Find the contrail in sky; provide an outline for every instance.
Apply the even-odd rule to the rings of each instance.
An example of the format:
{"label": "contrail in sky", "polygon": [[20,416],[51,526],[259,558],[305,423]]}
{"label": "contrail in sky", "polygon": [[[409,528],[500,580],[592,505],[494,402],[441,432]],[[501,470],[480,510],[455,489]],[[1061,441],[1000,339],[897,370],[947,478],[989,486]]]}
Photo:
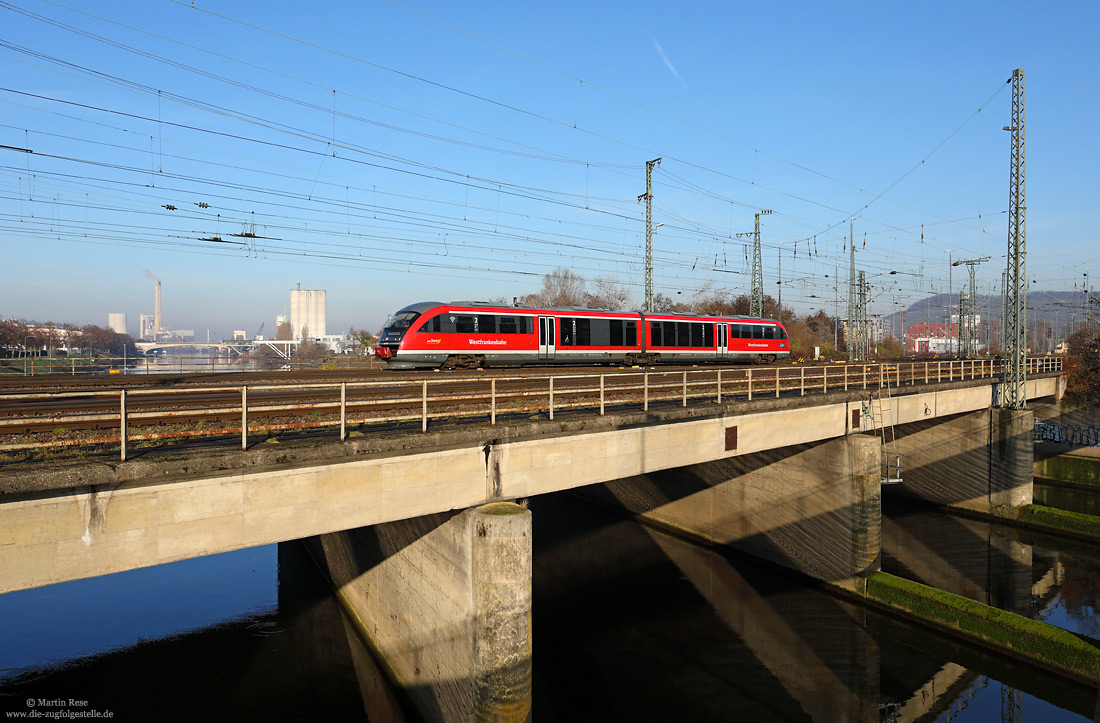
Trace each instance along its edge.
{"label": "contrail in sky", "polygon": [[660,44],[654,39],[654,45],[661,59],[671,72],[676,79],[682,83],[683,82],[679,73],[675,66],[669,60]]}

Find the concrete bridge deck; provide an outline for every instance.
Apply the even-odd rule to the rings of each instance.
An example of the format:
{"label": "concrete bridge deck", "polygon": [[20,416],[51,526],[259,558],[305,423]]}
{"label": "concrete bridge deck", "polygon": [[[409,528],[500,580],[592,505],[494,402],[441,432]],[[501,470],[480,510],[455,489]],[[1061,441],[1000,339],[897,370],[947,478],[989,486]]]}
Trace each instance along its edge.
{"label": "concrete bridge deck", "polygon": [[[871,431],[865,414],[868,392],[849,391],[809,397],[737,401],[701,408],[673,409],[572,420],[354,440],[310,446],[258,445],[249,451],[173,459],[138,459],[116,464],[72,464],[0,470],[0,593],[248,547],[472,507],[494,500],[515,499]],[[990,408],[995,384],[988,378],[892,389],[877,407],[875,425],[902,425]],[[1059,395],[1059,374],[1030,378],[1027,393],[1030,399]]]}

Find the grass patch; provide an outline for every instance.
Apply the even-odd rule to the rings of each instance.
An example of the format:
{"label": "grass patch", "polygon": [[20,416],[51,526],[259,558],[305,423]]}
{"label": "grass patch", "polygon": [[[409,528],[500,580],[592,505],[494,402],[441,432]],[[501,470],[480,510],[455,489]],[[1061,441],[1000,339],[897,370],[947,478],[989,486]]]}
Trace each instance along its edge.
{"label": "grass patch", "polygon": [[993,648],[1092,685],[1100,684],[1100,648],[1066,630],[1007,611],[985,605],[964,597],[877,571],[867,579],[867,594],[870,599],[907,614],[914,618],[963,635]]}
{"label": "grass patch", "polygon": [[1100,542],[1100,517],[1061,509],[1032,504],[1022,507],[1019,513],[1018,521],[1046,528],[1085,536]]}

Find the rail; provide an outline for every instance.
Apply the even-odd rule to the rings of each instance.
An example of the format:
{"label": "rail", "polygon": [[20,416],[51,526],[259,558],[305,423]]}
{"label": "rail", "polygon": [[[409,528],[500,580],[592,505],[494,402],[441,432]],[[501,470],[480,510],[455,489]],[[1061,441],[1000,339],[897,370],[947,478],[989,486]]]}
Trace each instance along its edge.
{"label": "rail", "polygon": [[[0,419],[0,437],[11,438],[31,425],[48,429],[50,439],[0,444],[0,453],[68,447],[117,445],[123,462],[135,443],[191,438],[239,435],[243,450],[261,434],[338,427],[340,441],[363,432],[348,427],[418,423],[421,433],[442,420],[483,418],[494,426],[502,415],[517,419],[539,416],[552,420],[563,412],[588,409],[603,416],[610,405],[618,409],[638,408],[647,411],[656,404],[721,403],[725,401],[895,387],[998,376],[1001,368],[993,359],[900,363],[861,363],[830,366],[703,368],[670,371],[628,370],[601,373],[536,376],[452,377],[433,379],[224,386],[1,394],[0,403],[9,413]],[[1062,362],[1058,356],[1027,359],[1028,374],[1062,372]],[[33,414],[34,407],[58,402],[83,404],[82,410]],[[94,437],[95,431],[73,432],[72,427],[115,428],[118,434]],[[161,426],[157,431],[134,432],[132,427]],[[114,406],[106,411],[95,411],[96,404]],[[207,421],[223,421],[221,426],[207,427]],[[284,398],[305,395],[305,401]],[[225,419],[240,420],[226,427]]]}

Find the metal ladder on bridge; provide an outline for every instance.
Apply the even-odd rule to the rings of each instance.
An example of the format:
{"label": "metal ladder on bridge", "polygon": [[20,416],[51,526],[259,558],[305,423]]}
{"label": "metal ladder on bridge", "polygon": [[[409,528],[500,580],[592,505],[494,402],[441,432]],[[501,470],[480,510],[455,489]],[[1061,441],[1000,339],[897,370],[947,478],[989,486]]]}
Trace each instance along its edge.
{"label": "metal ladder on bridge", "polygon": [[872,430],[880,436],[882,441],[881,484],[898,484],[902,482],[901,454],[896,451],[896,441],[893,422],[887,423],[887,414],[890,410],[890,404],[883,404],[882,388],[868,394],[868,400],[862,404],[862,415],[871,420]]}

